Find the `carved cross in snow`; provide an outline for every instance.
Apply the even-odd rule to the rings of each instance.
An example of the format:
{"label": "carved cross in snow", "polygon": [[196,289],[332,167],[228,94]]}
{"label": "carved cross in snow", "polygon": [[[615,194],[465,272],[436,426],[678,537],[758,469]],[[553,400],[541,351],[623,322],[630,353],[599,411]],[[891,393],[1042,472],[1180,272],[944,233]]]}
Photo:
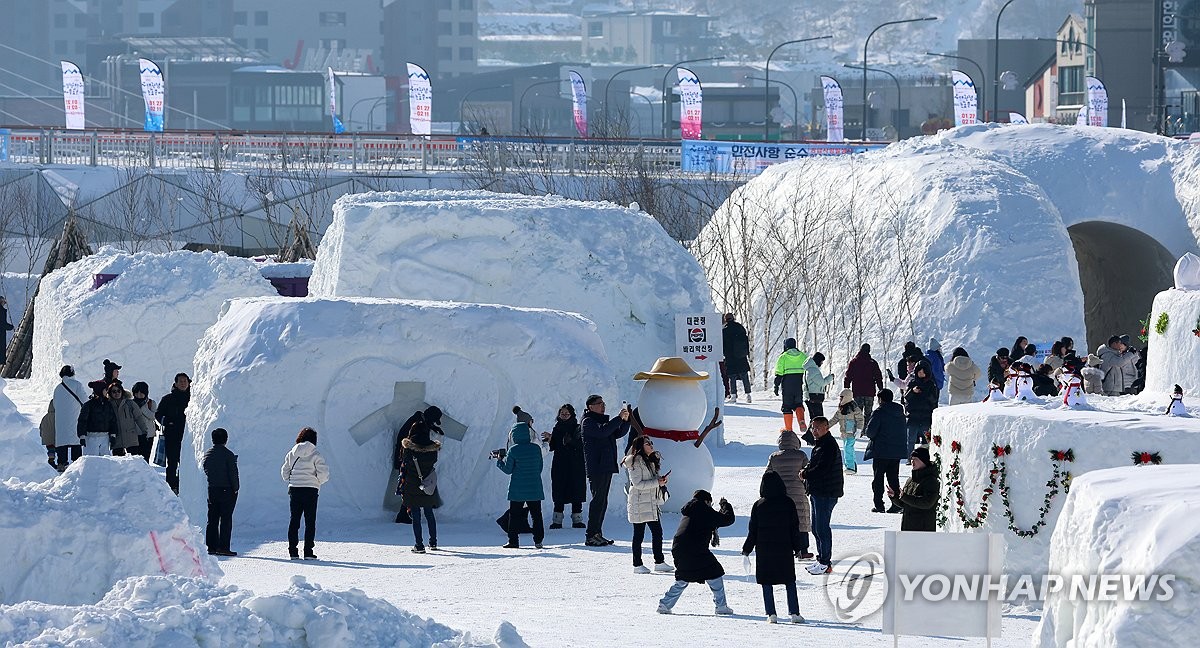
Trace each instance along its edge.
{"label": "carved cross in snow", "polygon": [[[360,446],[382,433],[395,433],[402,424],[416,411],[422,411],[431,405],[425,401],[426,387],[425,382],[395,382],[394,395],[390,403],[376,410],[354,425],[349,430],[352,437]],[[449,416],[443,409],[441,427],[446,437],[461,441],[465,435],[467,426]]]}

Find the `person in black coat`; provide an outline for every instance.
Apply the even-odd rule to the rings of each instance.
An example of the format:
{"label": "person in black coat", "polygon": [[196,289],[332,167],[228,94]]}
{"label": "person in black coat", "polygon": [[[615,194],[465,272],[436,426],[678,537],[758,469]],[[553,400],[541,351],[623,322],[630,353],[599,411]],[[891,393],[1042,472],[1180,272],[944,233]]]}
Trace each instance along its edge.
{"label": "person in black coat", "polygon": [[77,423],[77,433],[81,443],[84,447],[84,454],[96,456],[110,455],[114,437],[118,434],[118,423],[116,413],[105,395],[106,385],[101,379],[87,384],[92,390],[92,396],[82,406]]}
{"label": "person in black coat", "polygon": [[630,428],[630,410],[626,407],[622,409],[618,417],[611,419],[605,413],[606,405],[602,396],[593,394],[586,401],[587,410],[581,422],[586,472],[590,487],[592,499],[589,505],[585,544],[589,546],[607,546],[614,543],[602,535],[603,522],[608,504],[608,496],[613,474],[618,472],[616,440],[626,435]]}
{"label": "person in black coat", "polygon": [[190,401],[190,377],[185,373],[177,373],[171,392],[160,399],[156,414],[156,418],[163,427],[162,442],[166,442],[166,482],[177,495],[179,488],[178,469],[186,421],[186,409]]}
{"label": "person in black coat", "polygon": [[582,518],[582,504],[586,498],[586,474],[582,434],[574,407],[568,403],[560,407],[555,425],[551,433],[543,433],[543,439],[549,442],[550,449],[553,453],[551,474],[554,508],[553,519],[550,529],[561,529],[563,525],[565,506],[571,504],[572,528],[585,528]]}
{"label": "person in black coat", "polygon": [[737,401],[737,382],[741,380],[747,397],[747,402],[750,402],[751,388],[749,373],[751,368],[749,363],[750,347],[747,331],[743,325],[735,321],[733,313],[725,313],[722,331],[722,337],[725,362],[725,369],[728,380],[729,389],[728,398],[732,401]]}
{"label": "person in black coat", "polygon": [[442,501],[436,485],[431,493],[422,488],[424,479],[434,474],[441,445],[440,441],[431,438],[431,433],[442,433],[440,425],[443,412],[436,406],[431,406],[422,412],[414,413],[407,428],[407,435],[400,443],[400,466],[401,476],[399,487],[403,505],[410,514],[414,537],[413,553],[426,553],[421,518],[423,513],[429,528],[429,548],[437,550],[437,530],[434,510],[442,505]]}
{"label": "person in black coat", "polygon": [[804,621],[799,612],[794,558],[801,553],[801,542],[795,505],[788,495],[785,483],[777,472],[769,470],[764,473],[760,486],[760,498],[753,505],[750,516],[747,536],[741,553],[746,556],[757,549],[755,572],[756,580],[762,587],[766,612],[769,622],[774,623],[776,619],[776,610],[772,585],[781,584],[785,586],[789,613],[794,623],[800,623]]}
{"label": "person in black coat", "polygon": [[4,342],[0,349],[0,365],[6,364],[6,351],[8,344],[8,332],[14,329],[13,325],[9,320],[6,299],[0,295],[0,328],[3,328],[0,332],[0,342]]}
{"label": "person in black coat", "polygon": [[911,453],[912,475],[899,492],[889,487],[888,494],[894,505],[903,510],[901,531],[936,531],[937,507],[940,496],[940,479],[936,468],[931,462],[928,448],[917,448]]}
{"label": "person in black coat", "polygon": [[211,434],[213,445],[203,456],[202,467],[208,481],[208,514],[205,538],[209,554],[221,556],[238,556],[230,548],[233,515],[240,486],[236,455],[227,448],[228,432],[223,428],[215,428]]}
{"label": "person in black coat", "polygon": [[[879,513],[885,512],[883,500],[885,477],[890,490],[896,491],[900,489],[898,474],[900,463],[910,452],[907,446],[907,426],[903,408],[895,402],[892,390],[884,389],[879,394],[880,406],[866,427],[864,434],[871,440],[864,458],[872,461],[873,479],[872,483],[874,506],[873,511]],[[894,513],[901,512],[894,505],[889,512]]]}
{"label": "person in black coat", "polygon": [[723,582],[724,570],[710,548],[710,543],[716,543],[715,534],[718,528],[729,526],[735,521],[734,511],[728,501],[721,498],[719,511],[712,509],[712,494],[698,489],[681,509],[682,518],[672,543],[671,551],[675,566],[676,581],[659,602],[658,613],[669,614],[682,593],[689,583],[707,583],[713,594],[717,614],[722,615],[734,614],[732,610],[727,606]]}
{"label": "person in black coat", "polygon": [[927,436],[931,428],[933,410],[938,407],[939,393],[931,371],[926,363],[919,363],[914,370],[914,374],[908,382],[904,400],[907,408],[908,439],[909,449],[928,441]]}
{"label": "person in black coat", "polygon": [[809,573],[814,575],[831,572],[832,539],[831,526],[832,511],[838,500],[844,493],[844,478],[840,446],[830,433],[828,420],[824,417],[817,417],[812,421],[811,432],[815,442],[809,462],[801,472],[801,476],[805,479],[811,503],[812,517],[812,528],[817,548],[817,560],[806,569]]}

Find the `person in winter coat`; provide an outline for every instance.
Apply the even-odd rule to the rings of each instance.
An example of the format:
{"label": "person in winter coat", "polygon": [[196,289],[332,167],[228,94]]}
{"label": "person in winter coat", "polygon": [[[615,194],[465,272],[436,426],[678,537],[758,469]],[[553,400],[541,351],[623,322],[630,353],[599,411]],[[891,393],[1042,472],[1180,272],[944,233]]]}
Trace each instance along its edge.
{"label": "person in winter coat", "polygon": [[647,526],[651,530],[653,552],[655,564],[654,571],[672,571],[672,567],[666,563],[663,551],[663,534],[660,518],[660,507],[664,500],[662,493],[668,482],[668,476],[660,475],[661,457],[654,449],[653,441],[650,437],[640,436],[633,443],[623,461],[628,475],[627,512],[629,522],[633,525],[632,545],[634,573],[650,573],[650,569],[644,566],[642,559],[642,544]]}
{"label": "person in winter coat", "polygon": [[297,436],[294,447],[285,456],[281,469],[281,477],[287,483],[290,503],[290,519],[288,531],[289,556],[293,561],[300,558],[298,550],[300,519],[304,518],[305,525],[304,542],[304,560],[316,560],[315,549],[316,514],[319,494],[319,490],[330,478],[328,466],[316,447],[317,433],[312,427],[304,427]]}
{"label": "person in winter coat", "polygon": [[422,513],[429,527],[429,549],[437,550],[437,530],[434,510],[442,505],[442,500],[435,481],[431,492],[426,491],[425,480],[435,473],[441,442],[430,437],[432,432],[441,432],[440,424],[443,412],[436,406],[430,406],[425,411],[414,414],[416,420],[408,427],[407,436],[401,442],[401,472],[400,491],[403,507],[407,508],[411,517],[414,536],[413,553],[426,553],[421,519]]}
{"label": "person in winter coat", "polygon": [[54,412],[53,400],[50,400],[47,411],[39,421],[39,431],[41,444],[46,448],[47,454],[47,462],[53,468],[57,469],[55,445]]}
{"label": "person in winter coat", "polygon": [[981,370],[972,360],[965,349],[958,347],[953,350],[951,360],[945,367],[946,382],[950,405],[974,402],[977,383],[981,376]]}
{"label": "person in winter coat", "polygon": [[1033,390],[1035,395],[1046,397],[1052,397],[1060,395],[1057,383],[1051,376],[1053,369],[1052,365],[1047,363],[1043,363],[1032,372]]}
{"label": "person in winter coat", "polygon": [[237,463],[237,456],[227,448],[228,432],[223,428],[215,428],[211,434],[213,446],[205,452],[201,464],[208,482],[208,514],[206,530],[206,543],[209,555],[228,556],[238,556],[230,549],[233,516],[240,484]]}
{"label": "person in winter coat", "polygon": [[1029,365],[1031,371],[1036,371],[1042,364],[1041,360],[1037,357],[1038,350],[1034,344],[1027,344],[1025,350],[1025,355],[1018,360],[1017,362],[1023,363]]}
{"label": "person in winter coat", "polygon": [[824,415],[823,404],[827,387],[833,378],[832,374],[824,375],[821,368],[825,360],[825,356],[818,351],[805,363],[804,370],[805,394],[805,403],[810,419]]}
{"label": "person in winter coat", "polygon": [[1067,352],[1063,341],[1059,340],[1052,344],[1051,349],[1044,362],[1046,364],[1050,366],[1053,371],[1061,370]]}
{"label": "person in winter coat", "polygon": [[1003,348],[997,350],[996,354],[990,359],[987,374],[989,384],[998,386],[1002,388],[1005,384],[1008,377],[1008,373],[1012,360],[1009,355],[1010,350]]}
{"label": "person in winter coat", "polygon": [[66,469],[71,462],[79,459],[82,455],[81,437],[79,428],[80,416],[85,399],[83,385],[74,378],[75,372],[72,366],[64,365],[60,370],[60,383],[55,387],[51,403],[54,425],[54,443],[56,467],[60,472]]}
{"label": "person in winter coat", "polygon": [[139,428],[138,447],[135,454],[141,456],[148,464],[150,457],[153,442],[157,429],[156,414],[157,406],[155,402],[148,397],[149,389],[147,383],[139,381],[134,384],[132,390],[132,401],[136,412],[139,418]]}
{"label": "person in winter coat", "polygon": [[944,357],[941,351],[940,343],[936,338],[930,337],[928,348],[924,356],[930,367],[932,377],[939,391],[943,390],[945,386],[945,362]]}
{"label": "person in winter coat", "polygon": [[77,427],[77,433],[80,444],[84,446],[84,453],[91,456],[103,456],[111,454],[111,446],[117,434],[118,426],[116,416],[106,397],[106,385],[100,380],[89,382],[88,387],[92,390],[92,394],[80,410]]}
{"label": "person in winter coat", "polygon": [[855,451],[855,438],[862,433],[865,428],[865,418],[862,411],[854,401],[852,389],[844,389],[840,396],[838,406],[833,415],[829,420],[831,426],[840,424],[840,435],[842,439],[843,465],[847,474],[856,474],[857,470]]}
{"label": "person in winter coat", "polygon": [[[528,509],[532,522],[535,547],[541,549],[544,536],[544,531],[541,502],[544,498],[541,474],[543,467],[542,449],[532,441],[532,431],[526,422],[518,422],[512,427],[510,435],[514,444],[503,457],[497,459],[497,466],[506,474],[511,475],[508,492],[510,521],[524,518],[526,509]],[[512,549],[519,548],[519,541],[515,525],[510,525],[509,542],[503,547]]]}
{"label": "person in winter coat", "polygon": [[763,475],[760,486],[760,497],[752,507],[747,530],[747,536],[742,548],[743,557],[756,550],[755,578],[762,588],[768,623],[776,623],[777,616],[773,590],[773,585],[784,585],[786,593],[789,614],[793,623],[805,623],[799,611],[794,558],[801,552],[795,509],[780,475],[768,469]]}
{"label": "person in winter coat", "polygon": [[810,545],[808,535],[812,528],[811,507],[806,484],[800,474],[808,462],[808,457],[801,449],[801,440],[794,432],[784,430],[780,432],[777,444],[779,450],[770,456],[766,470],[776,472],[783,479],[788,495],[792,500],[796,510],[801,552],[798,558],[809,559],[815,557],[809,550]]}
{"label": "person in winter coat", "polygon": [[889,486],[888,495],[895,507],[903,510],[901,531],[936,531],[937,506],[940,496],[940,481],[936,467],[932,464],[928,449],[923,447],[914,450],[911,455],[912,474],[901,490],[897,491]]}
{"label": "person in winter coat", "polygon": [[818,417],[812,422],[811,431],[815,441],[810,461],[800,473],[806,482],[812,509],[812,526],[817,548],[816,562],[808,566],[807,571],[814,575],[832,573],[832,546],[831,521],[832,512],[839,498],[843,496],[844,480],[840,447],[829,432],[829,422],[823,417]]}
{"label": "person in winter coat", "polygon": [[851,388],[856,402],[863,411],[865,421],[869,423],[874,407],[874,401],[878,390],[884,389],[883,377],[879,364],[870,356],[871,348],[869,344],[863,344],[858,353],[848,364],[842,387]]}
{"label": "person in winter coat", "polygon": [[555,425],[551,433],[543,433],[544,440],[548,440],[553,457],[551,469],[552,497],[554,504],[553,519],[549,529],[562,529],[566,505],[570,503],[571,509],[572,528],[580,529],[587,528],[582,519],[582,504],[586,498],[586,474],[581,427],[577,419],[574,407],[568,403],[560,407]]}
{"label": "person in winter coat", "polygon": [[[162,442],[166,442],[166,481],[177,495],[179,489],[178,468],[186,422],[186,409],[190,401],[190,377],[185,373],[178,373],[175,377],[171,392],[160,399],[156,415],[157,420],[162,426]],[[315,495],[313,507],[315,511]]]}
{"label": "person in winter coat", "polygon": [[7,364],[6,353],[8,343],[8,332],[14,329],[13,325],[9,320],[7,305],[7,301],[4,296],[0,296],[0,340],[3,344],[0,347],[0,365]]}
{"label": "person in winter coat", "polygon": [[1100,357],[1094,354],[1089,354],[1086,362],[1086,366],[1079,371],[1084,382],[1084,390],[1086,394],[1103,394],[1104,390],[1103,386],[1104,372],[1101,368],[1101,361]]}
{"label": "person in winter coat", "polygon": [[[889,488],[894,491],[900,491],[898,475],[900,462],[911,453],[907,443],[907,425],[903,408],[898,404],[893,402],[893,393],[889,390],[884,390],[879,393],[880,406],[872,420],[867,425],[865,434],[870,440],[866,458],[872,460],[873,479],[872,484],[874,507],[873,512],[881,513],[885,512],[883,499],[885,478]],[[897,513],[901,510],[894,506],[886,512]]]}
{"label": "person in winter coat", "polygon": [[110,384],[119,379],[119,372],[122,367],[116,363],[111,361],[108,358],[103,360],[104,377],[103,379],[106,384]]}
{"label": "person in winter coat", "polygon": [[899,381],[906,381],[916,362],[924,359],[924,355],[921,349],[912,341],[906,342],[900,358],[897,363],[897,371],[896,376]]}
{"label": "person in winter coat", "polygon": [[697,490],[681,510],[682,519],[673,539],[671,551],[675,567],[675,582],[660,600],[657,610],[659,614],[670,614],[674,606],[689,583],[706,583],[711,590],[718,615],[733,615],[733,610],[727,605],[723,581],[724,570],[710,548],[716,529],[732,525],[736,519],[732,506],[723,497],[719,503],[719,511],[712,508],[712,495],[704,490]]}
{"label": "person in winter coat", "polygon": [[606,405],[602,396],[593,394],[586,401],[587,410],[580,425],[583,437],[586,472],[590,487],[592,500],[589,505],[585,544],[589,546],[608,546],[614,542],[601,535],[612,477],[618,472],[616,440],[626,435],[630,428],[630,409],[624,407],[617,418],[611,419],[605,414]]}
{"label": "person in winter coat", "polygon": [[1095,354],[1100,360],[1100,369],[1104,372],[1103,385],[1103,394],[1110,396],[1116,396],[1127,393],[1132,393],[1133,384],[1137,377],[1136,364],[1140,357],[1138,353],[1129,349],[1128,343],[1120,336],[1112,336],[1106,344],[1099,347]]}
{"label": "person in winter coat", "polygon": [[1019,361],[1019,359],[1026,355],[1026,348],[1028,344],[1028,338],[1021,336],[1017,338],[1007,354],[1011,362]]}
{"label": "person in winter coat", "polygon": [[120,380],[115,380],[109,386],[106,392],[111,406],[117,419],[118,427],[116,438],[112,445],[112,451],[115,456],[135,455],[139,453],[140,447],[139,436],[145,436],[146,432],[143,428],[143,420],[133,403],[132,395],[124,390]]}
{"label": "person in winter coat", "polygon": [[787,338],[784,343],[784,351],[777,360],[775,369],[774,394],[779,395],[781,386],[783,392],[781,408],[784,421],[784,429],[793,431],[793,419],[798,419],[802,428],[805,427],[805,416],[803,407],[804,393],[804,369],[808,360],[806,354],[798,349],[795,338]]}
{"label": "person in winter coat", "polygon": [[743,325],[734,320],[734,313],[725,313],[722,331],[725,367],[729,388],[728,402],[736,402],[738,393],[737,386],[738,380],[742,382],[746,397],[747,404],[752,402],[749,373],[751,368],[749,363],[750,347],[747,331]]}
{"label": "person in winter coat", "polygon": [[907,412],[909,444],[910,448],[928,441],[927,437],[932,425],[932,413],[938,406],[938,391],[926,365],[922,364],[916,367],[913,375],[909,380],[905,398]]}

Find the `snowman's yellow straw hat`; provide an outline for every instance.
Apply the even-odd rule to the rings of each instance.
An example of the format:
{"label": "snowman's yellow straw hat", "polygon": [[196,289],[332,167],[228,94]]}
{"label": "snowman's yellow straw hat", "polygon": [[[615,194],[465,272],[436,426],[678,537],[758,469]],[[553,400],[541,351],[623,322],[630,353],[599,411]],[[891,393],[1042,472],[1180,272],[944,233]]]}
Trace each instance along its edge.
{"label": "snowman's yellow straw hat", "polygon": [[650,371],[637,373],[632,379],[637,380],[661,379],[693,381],[708,379],[708,372],[696,372],[681,357],[659,357]]}

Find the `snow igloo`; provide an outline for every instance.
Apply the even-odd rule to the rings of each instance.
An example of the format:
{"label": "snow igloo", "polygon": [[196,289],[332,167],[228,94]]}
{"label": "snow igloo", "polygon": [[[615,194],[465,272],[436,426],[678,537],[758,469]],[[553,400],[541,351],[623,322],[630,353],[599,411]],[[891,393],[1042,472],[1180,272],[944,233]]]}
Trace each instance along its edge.
{"label": "snow igloo", "polygon": [[[397,427],[416,408],[398,412],[399,418],[381,419],[376,415],[412,386],[423,402],[440,406],[446,416],[466,427],[461,439],[445,437],[438,465],[438,482],[444,505],[440,512],[457,519],[495,518],[505,508],[508,479],[488,456],[492,450],[506,446],[516,404],[535,417],[535,431],[549,431],[560,406],[594,392],[616,401],[617,387],[603,345],[592,324],[576,314],[548,310],[491,305],[356,298],[278,298],[232,299],[200,343],[184,454],[192,457],[181,462],[181,495],[193,519],[204,519],[206,485],[198,464],[214,427],[229,429],[229,446],[238,456],[242,484],[235,524],[287,525],[286,487],[279,475],[280,464],[302,426],[318,430],[318,447],[330,466],[331,480],[321,489],[322,518],[349,521],[382,515]],[[549,495],[549,465],[542,474]],[[613,509],[623,505],[623,498],[614,497]]]}
{"label": "snow igloo", "polygon": [[[555,196],[533,197],[481,192],[416,191],[346,195],[334,205],[334,219],[322,240],[310,284],[311,295],[321,297],[371,297],[436,300],[546,308],[579,313],[594,323],[612,364],[622,397],[632,400],[638,387],[630,378],[658,357],[675,355],[675,313],[714,312],[707,280],[698,262],[651,217],[643,212],[606,203],[574,201]],[[577,402],[587,393],[583,386],[570,400]]]}

